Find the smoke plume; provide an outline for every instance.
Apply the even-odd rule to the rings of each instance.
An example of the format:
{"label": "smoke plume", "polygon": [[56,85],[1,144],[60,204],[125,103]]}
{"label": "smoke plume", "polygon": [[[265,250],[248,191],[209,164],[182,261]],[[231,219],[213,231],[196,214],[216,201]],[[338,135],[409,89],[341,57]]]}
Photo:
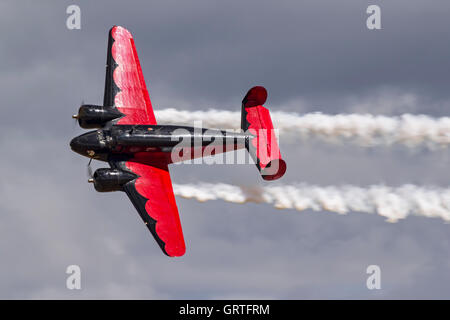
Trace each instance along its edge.
{"label": "smoke plume", "polygon": [[344,214],[351,212],[356,212],[376,214],[385,217],[388,222],[396,222],[410,215],[415,215],[427,217],[438,217],[446,221],[450,221],[450,189],[431,187],[421,187],[413,185],[406,185],[395,188],[380,185],[376,185],[365,188],[354,186],[344,186],[338,187],[334,186],[322,187],[304,184],[294,185],[282,185],[258,187],[245,187],[219,183],[217,184],[201,183],[197,184],[173,184],[175,195],[185,198],[194,199],[202,202],[212,200],[222,200],[234,203],[243,203],[250,202],[271,204],[278,209],[294,209],[300,211],[308,209],[315,211],[320,211],[324,210]]}
{"label": "smoke plume", "polygon": [[[330,115],[319,113],[311,113],[300,115],[295,113],[277,112],[271,112],[275,128],[280,130],[280,137],[283,139],[291,137],[300,137],[306,139],[310,137],[315,137],[330,142],[351,142],[363,146],[391,145],[398,143],[413,147],[423,144],[429,148],[446,147],[450,144],[450,117],[434,118],[424,115],[415,115],[407,114],[392,117],[366,114],[346,114]],[[155,112],[159,123],[177,123],[193,125],[195,121],[201,121],[202,127],[227,129],[240,128],[240,112],[235,112],[219,110],[197,111],[182,111],[174,109],[166,109]]]}

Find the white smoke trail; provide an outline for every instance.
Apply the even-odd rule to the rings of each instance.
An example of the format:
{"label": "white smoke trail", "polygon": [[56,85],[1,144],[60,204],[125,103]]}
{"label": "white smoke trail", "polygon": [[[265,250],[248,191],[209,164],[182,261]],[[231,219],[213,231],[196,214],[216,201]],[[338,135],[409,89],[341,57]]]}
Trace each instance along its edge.
{"label": "white smoke trail", "polygon": [[428,187],[427,188],[410,185],[393,188],[381,185],[376,185],[365,188],[351,186],[333,187],[335,186],[323,187],[303,184],[295,185],[285,185],[258,187],[243,187],[219,183],[217,184],[201,183],[197,184],[173,184],[175,195],[200,201],[219,200],[236,203],[254,202],[271,204],[278,209],[295,209],[299,211],[310,209],[317,211],[324,210],[344,214],[352,211],[357,212],[378,214],[386,218],[388,222],[395,222],[410,215],[415,215],[429,217],[439,217],[446,221],[450,221],[450,189]]}
{"label": "white smoke trail", "polygon": [[[319,113],[311,113],[300,115],[295,113],[277,112],[271,112],[275,128],[280,130],[283,139],[288,136],[307,138],[311,136],[330,142],[349,141],[364,146],[388,145],[399,143],[412,147],[423,144],[432,149],[438,147],[447,147],[450,143],[450,117],[434,118],[424,115],[415,115],[407,114],[392,117],[366,114],[350,114],[330,115]],[[240,112],[235,112],[219,110],[197,111],[182,111],[174,109],[156,110],[157,121],[161,123],[179,123],[193,125],[194,121],[202,121],[203,127],[218,128],[240,128]]]}

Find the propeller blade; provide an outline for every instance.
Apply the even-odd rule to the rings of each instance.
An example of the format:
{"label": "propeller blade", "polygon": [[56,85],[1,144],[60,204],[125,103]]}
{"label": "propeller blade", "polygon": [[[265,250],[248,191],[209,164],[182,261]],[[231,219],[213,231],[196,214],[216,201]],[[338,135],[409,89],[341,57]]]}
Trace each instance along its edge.
{"label": "propeller blade", "polygon": [[[74,122],[77,122],[79,118],[79,114],[78,113],[73,115],[72,114],[72,118],[76,121]],[[84,105],[84,98],[81,102],[81,105],[80,106]]]}
{"label": "propeller blade", "polygon": [[93,174],[91,166],[92,158],[90,158],[90,159],[87,166],[87,171],[89,180],[93,179]]}

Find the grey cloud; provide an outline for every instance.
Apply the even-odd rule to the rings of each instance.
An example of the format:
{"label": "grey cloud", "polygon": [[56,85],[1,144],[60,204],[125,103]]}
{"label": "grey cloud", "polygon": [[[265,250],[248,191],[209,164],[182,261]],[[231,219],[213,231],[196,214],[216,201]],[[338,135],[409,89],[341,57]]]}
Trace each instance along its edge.
{"label": "grey cloud", "polygon": [[[383,30],[372,32],[365,29],[365,10],[369,1],[252,1],[246,2],[176,1],[77,1],[82,10],[82,31],[70,31],[65,28],[65,8],[74,1],[3,1],[0,7],[0,40],[3,46],[0,53],[2,109],[0,144],[5,156],[0,159],[3,180],[0,184],[0,250],[2,257],[0,280],[0,298],[288,298],[446,298],[450,293],[447,283],[449,227],[439,220],[413,217],[395,224],[388,224],[380,217],[355,213],[344,216],[323,212],[278,211],[259,204],[236,205],[219,202],[200,203],[177,198],[188,247],[187,256],[177,260],[169,259],[161,253],[124,194],[98,194],[85,181],[86,161],[68,149],[69,139],[80,132],[70,118],[80,102],[102,103],[107,32],[113,24],[123,25],[133,32],[154,108],[181,107],[188,109],[224,108],[238,110],[242,96],[253,84],[264,84],[269,90],[269,106],[273,109],[302,112],[369,112],[381,114],[422,113],[438,116],[447,115],[449,96],[448,60],[450,49],[448,41],[448,1],[407,1],[381,2]],[[396,185],[407,183],[448,186],[448,150],[431,153],[423,149],[409,150],[401,147],[364,149],[352,146],[326,145],[317,141],[299,142],[295,144],[282,143],[282,151],[288,162],[288,173],[282,182],[303,181],[322,185],[350,183],[362,186],[377,183]],[[253,166],[172,166],[173,182],[218,181],[238,184],[263,183]],[[74,293],[65,288],[65,268],[70,264],[80,264],[83,274],[83,290]],[[365,288],[365,270],[368,264],[378,264],[382,267],[383,290],[374,293]]]}

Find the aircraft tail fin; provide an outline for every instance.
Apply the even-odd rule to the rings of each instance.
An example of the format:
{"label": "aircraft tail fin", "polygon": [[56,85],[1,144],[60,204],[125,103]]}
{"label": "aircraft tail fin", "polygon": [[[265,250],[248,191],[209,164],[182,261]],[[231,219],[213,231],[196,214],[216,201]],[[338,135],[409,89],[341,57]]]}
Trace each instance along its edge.
{"label": "aircraft tail fin", "polygon": [[256,86],[249,90],[242,102],[241,124],[241,128],[249,137],[246,143],[246,148],[253,159],[264,180],[275,180],[281,178],[284,174],[286,170],[286,162],[282,159],[279,148],[276,135],[268,109],[263,106],[267,98],[267,92],[265,88],[261,86]]}

